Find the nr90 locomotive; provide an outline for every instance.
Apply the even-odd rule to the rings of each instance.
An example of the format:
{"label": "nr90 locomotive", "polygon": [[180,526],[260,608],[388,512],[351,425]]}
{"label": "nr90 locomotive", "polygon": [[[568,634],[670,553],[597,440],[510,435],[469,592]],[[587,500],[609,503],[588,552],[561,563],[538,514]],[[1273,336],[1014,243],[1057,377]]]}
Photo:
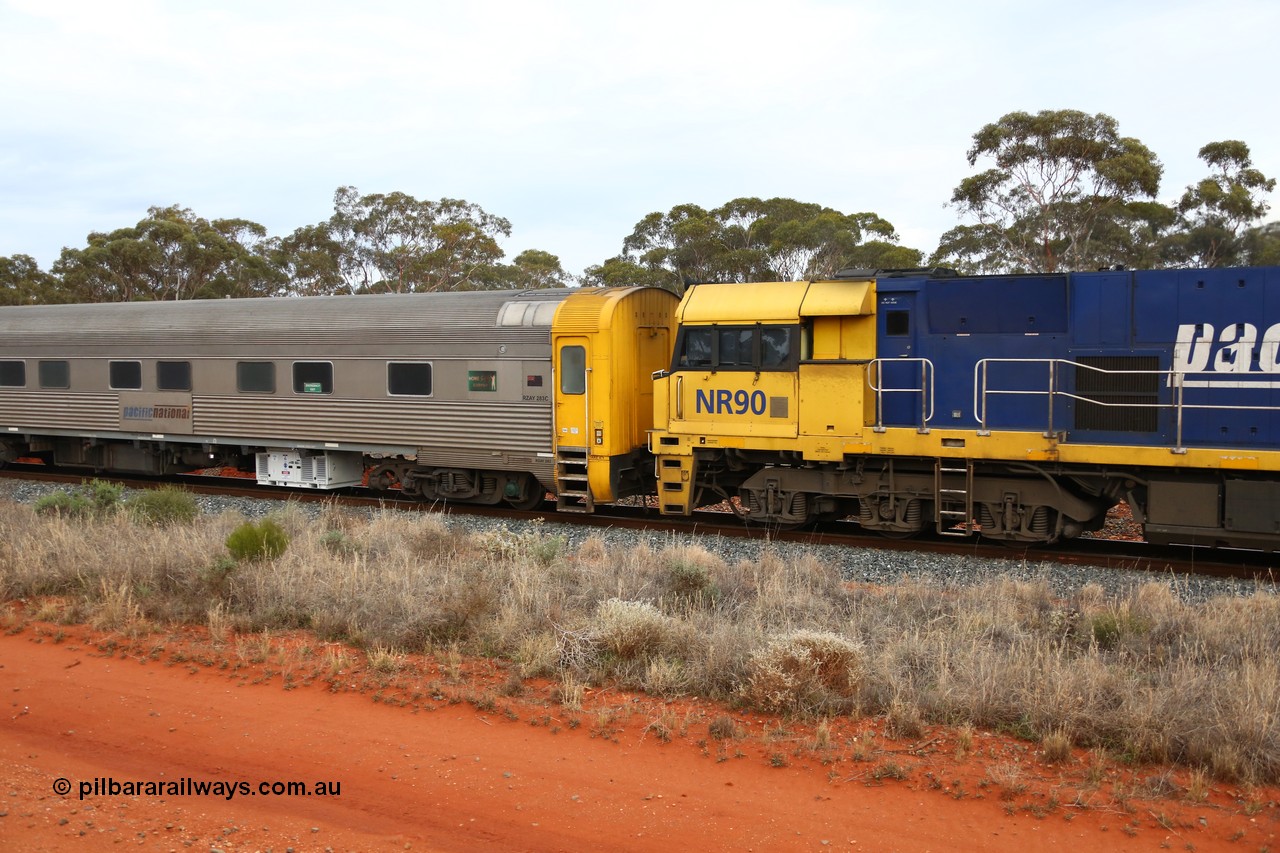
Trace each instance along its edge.
{"label": "nr90 locomotive", "polygon": [[671,365],[655,377],[658,427],[651,435],[661,512],[678,515],[709,499],[733,498],[747,519],[784,526],[849,515],[887,536],[909,536],[925,529],[1020,543],[1049,543],[1101,527],[1109,507],[1127,501],[1150,541],[1280,549],[1280,268],[1246,268],[961,277],[944,270],[844,271],[833,281],[695,285],[677,309],[679,327]]}

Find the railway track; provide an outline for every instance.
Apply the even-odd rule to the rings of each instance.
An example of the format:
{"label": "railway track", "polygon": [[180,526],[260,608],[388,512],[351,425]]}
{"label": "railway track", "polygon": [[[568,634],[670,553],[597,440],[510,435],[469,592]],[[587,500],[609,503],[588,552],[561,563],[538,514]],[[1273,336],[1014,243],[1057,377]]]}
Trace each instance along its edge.
{"label": "railway track", "polygon": [[[915,552],[993,560],[1089,566],[1159,574],[1183,574],[1242,579],[1274,584],[1280,576],[1280,558],[1264,552],[1184,546],[1156,546],[1145,542],[1104,538],[1080,538],[1052,547],[1012,547],[970,536],[923,535],[909,539],[892,539],[861,530],[854,522],[833,522],[802,530],[782,530],[741,523],[731,513],[703,510],[686,519],[660,516],[654,508],[615,506],[590,514],[557,511],[549,501],[531,510],[469,504],[441,504],[373,496],[341,490],[333,491],[264,486],[234,479],[185,474],[176,480],[195,494],[305,502],[331,502],[354,507],[386,507],[413,512],[447,512],[487,518],[526,521],[539,519],[547,523],[777,541],[809,545],[870,549],[888,552]],[[56,484],[77,485],[93,477],[32,466],[19,465],[0,470],[0,479],[41,481]],[[173,479],[109,477],[98,477],[130,488],[146,489],[175,484]]]}

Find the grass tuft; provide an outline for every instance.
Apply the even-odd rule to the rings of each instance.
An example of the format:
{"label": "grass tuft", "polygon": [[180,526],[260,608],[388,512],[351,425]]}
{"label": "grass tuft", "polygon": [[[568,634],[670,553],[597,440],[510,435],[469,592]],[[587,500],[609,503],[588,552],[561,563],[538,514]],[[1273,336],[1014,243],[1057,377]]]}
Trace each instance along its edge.
{"label": "grass tuft", "polygon": [[245,522],[229,534],[225,543],[228,550],[237,561],[244,562],[276,559],[284,553],[289,544],[289,537],[278,521],[269,518],[256,522]]}
{"label": "grass tuft", "polygon": [[201,514],[193,494],[179,487],[166,486],[158,489],[141,492],[129,500],[125,506],[135,520],[142,524],[149,524],[163,527],[191,523]]}

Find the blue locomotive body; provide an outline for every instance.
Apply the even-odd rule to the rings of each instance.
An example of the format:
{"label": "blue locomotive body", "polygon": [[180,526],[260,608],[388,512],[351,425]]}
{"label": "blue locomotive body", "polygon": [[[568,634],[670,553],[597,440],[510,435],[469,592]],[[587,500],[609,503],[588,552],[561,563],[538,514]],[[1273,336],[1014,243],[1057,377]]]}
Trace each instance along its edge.
{"label": "blue locomotive body", "polygon": [[1280,268],[1135,271],[964,277],[923,273],[878,275],[877,347],[881,368],[878,397],[885,426],[986,430],[1035,430],[1058,435],[1066,443],[1170,447],[1219,447],[1266,450],[1280,449]]}

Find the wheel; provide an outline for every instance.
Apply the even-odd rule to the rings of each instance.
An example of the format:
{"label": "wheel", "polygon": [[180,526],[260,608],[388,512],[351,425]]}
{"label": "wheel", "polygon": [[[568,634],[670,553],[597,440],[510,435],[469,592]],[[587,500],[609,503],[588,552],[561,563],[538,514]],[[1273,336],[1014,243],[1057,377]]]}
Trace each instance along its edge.
{"label": "wheel", "polygon": [[[513,508],[520,511],[530,511],[540,506],[547,497],[547,492],[543,485],[535,477],[524,475],[517,477],[513,475],[507,482],[504,488],[504,501]],[[510,495],[513,487],[518,488],[520,494]]]}
{"label": "wheel", "polygon": [[528,492],[530,493],[520,498],[508,498],[504,499],[507,504],[513,508],[520,511],[529,511],[535,509],[540,506],[546,498],[547,494],[538,483],[536,488],[529,487]]}

